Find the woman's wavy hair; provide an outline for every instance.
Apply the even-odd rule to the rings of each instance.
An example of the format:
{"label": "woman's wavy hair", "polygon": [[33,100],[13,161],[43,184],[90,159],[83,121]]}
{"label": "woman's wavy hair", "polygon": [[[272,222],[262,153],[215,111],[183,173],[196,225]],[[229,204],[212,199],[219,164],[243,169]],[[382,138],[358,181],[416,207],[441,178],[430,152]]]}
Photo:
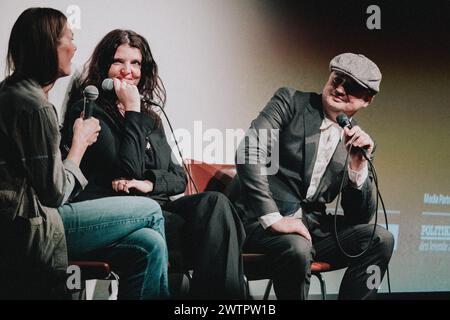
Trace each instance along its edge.
{"label": "woman's wavy hair", "polygon": [[[133,31],[129,30],[115,29],[107,34],[99,43],[94,50],[92,55],[84,66],[81,76],[73,82],[72,88],[70,92],[67,106],[69,108],[77,101],[83,97],[82,90],[89,85],[94,85],[101,91],[101,85],[104,79],[108,78],[108,72],[113,61],[117,48],[123,44],[127,44],[131,47],[139,49],[142,55],[141,72],[141,78],[138,84],[138,89],[141,95],[147,98],[158,101],[163,107],[166,99],[166,93],[165,88],[158,74],[158,67],[154,59],[148,43],[144,37]],[[120,116],[117,109],[117,97],[114,90],[109,91],[102,91],[97,101],[100,106],[105,107],[107,112],[114,117]],[[162,123],[159,117],[153,110],[150,103],[146,102],[141,102],[141,110],[155,119],[158,126]]]}
{"label": "woman's wavy hair", "polygon": [[20,81],[24,79],[32,79],[38,82],[41,86],[45,86],[54,83],[59,76],[59,62],[57,48],[67,21],[66,16],[61,12],[55,9],[49,8],[28,8],[18,18],[13,27],[10,35],[8,47],[6,68],[7,82],[13,82]]}

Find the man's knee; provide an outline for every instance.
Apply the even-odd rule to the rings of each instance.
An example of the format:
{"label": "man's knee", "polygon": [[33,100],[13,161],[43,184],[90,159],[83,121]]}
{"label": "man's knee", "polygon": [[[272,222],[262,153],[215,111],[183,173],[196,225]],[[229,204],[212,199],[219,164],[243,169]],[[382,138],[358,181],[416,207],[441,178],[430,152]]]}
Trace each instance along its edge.
{"label": "man's knee", "polygon": [[391,256],[393,251],[395,241],[392,233],[389,231],[381,227],[377,226],[375,233],[375,237],[377,241],[377,246],[380,254],[388,259],[390,259]]}
{"label": "man's knee", "polygon": [[298,236],[296,241],[290,241],[285,249],[282,253],[285,259],[285,262],[289,265],[291,270],[295,268],[295,272],[305,273],[309,272],[310,266],[312,262],[312,245],[309,241],[305,239],[300,236]]}

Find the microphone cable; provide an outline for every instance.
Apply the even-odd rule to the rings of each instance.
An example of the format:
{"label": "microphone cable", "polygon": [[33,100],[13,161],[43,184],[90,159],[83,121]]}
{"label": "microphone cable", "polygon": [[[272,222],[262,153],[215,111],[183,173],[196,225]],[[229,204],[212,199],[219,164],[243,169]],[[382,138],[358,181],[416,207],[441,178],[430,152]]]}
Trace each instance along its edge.
{"label": "microphone cable", "polygon": [[[343,255],[347,257],[352,259],[357,258],[362,256],[371,248],[376,230],[378,218],[378,211],[379,199],[382,206],[385,219],[386,230],[389,230],[389,226],[388,221],[385,205],[379,190],[378,179],[376,171],[374,166],[370,158],[366,154],[363,149],[361,153],[367,161],[370,167],[370,171],[372,172],[376,190],[377,198],[376,196],[375,216],[374,227],[367,247],[359,253],[353,255],[346,252],[342,246],[339,240],[337,229],[337,213],[340,199],[346,175],[347,171],[348,161],[349,156],[352,149],[352,145],[351,144],[345,160],[343,176],[342,177],[336,204],[334,215],[334,233],[335,239],[339,248]],[[389,267],[387,264],[386,271],[388,288],[388,292],[391,293]]]}
{"label": "microphone cable", "polygon": [[148,102],[157,107],[161,110],[168,124],[175,143],[177,149],[182,163],[185,170],[187,174],[189,179],[192,183],[197,194],[199,192],[198,188],[194,180],[191,175],[190,171],[187,166],[183,159],[183,157],[179,146],[170,121],[163,107],[157,102],[151,99],[147,99]]}

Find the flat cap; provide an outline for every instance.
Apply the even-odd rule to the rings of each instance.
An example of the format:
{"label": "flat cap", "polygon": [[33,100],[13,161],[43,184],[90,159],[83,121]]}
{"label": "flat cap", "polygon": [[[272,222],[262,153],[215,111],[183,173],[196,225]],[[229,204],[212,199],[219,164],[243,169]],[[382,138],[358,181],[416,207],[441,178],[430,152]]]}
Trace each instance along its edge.
{"label": "flat cap", "polygon": [[362,86],[366,88],[370,89],[375,92],[379,92],[379,88],[382,76],[382,75],[377,65],[372,61],[363,55],[361,54],[347,53],[343,53],[333,58],[330,62],[330,70],[333,71],[334,70],[339,71],[349,76]]}

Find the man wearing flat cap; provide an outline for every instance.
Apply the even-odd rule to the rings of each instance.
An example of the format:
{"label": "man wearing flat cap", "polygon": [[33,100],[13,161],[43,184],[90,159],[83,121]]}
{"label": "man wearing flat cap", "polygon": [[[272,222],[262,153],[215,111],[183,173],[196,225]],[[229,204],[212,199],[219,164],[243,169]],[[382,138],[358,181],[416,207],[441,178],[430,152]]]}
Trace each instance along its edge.
{"label": "man wearing flat cap", "polygon": [[[358,110],[368,107],[379,90],[382,75],[377,65],[362,54],[344,53],[333,58],[330,63],[330,76],[321,94],[306,92],[285,88],[279,89],[252,123],[247,135],[238,148],[236,160],[238,174],[235,179],[231,193],[239,195],[234,200],[248,233],[243,252],[264,253],[267,257],[267,266],[273,280],[275,293],[278,299],[307,299],[311,274],[311,262],[316,261],[328,262],[334,269],[348,267],[342,280],[339,292],[339,299],[367,299],[376,297],[377,287],[370,278],[379,270],[378,279],[382,279],[392,254],[394,243],[392,234],[383,228],[377,226],[369,249],[362,256],[349,257],[341,251],[335,239],[334,214],[326,214],[326,204],[336,199],[340,190],[343,215],[338,213],[336,230],[341,246],[348,255],[356,256],[367,248],[375,226],[369,223],[376,211],[376,191],[372,172],[362,154],[362,148],[368,157],[372,156],[374,143],[370,136],[358,126],[341,128],[336,121],[336,117],[343,112],[350,120]],[[278,170],[272,174],[266,169],[275,165]],[[346,166],[346,158],[349,148],[351,152]],[[268,158],[277,160],[277,164],[268,162]],[[259,141],[258,145],[250,141]]]}

